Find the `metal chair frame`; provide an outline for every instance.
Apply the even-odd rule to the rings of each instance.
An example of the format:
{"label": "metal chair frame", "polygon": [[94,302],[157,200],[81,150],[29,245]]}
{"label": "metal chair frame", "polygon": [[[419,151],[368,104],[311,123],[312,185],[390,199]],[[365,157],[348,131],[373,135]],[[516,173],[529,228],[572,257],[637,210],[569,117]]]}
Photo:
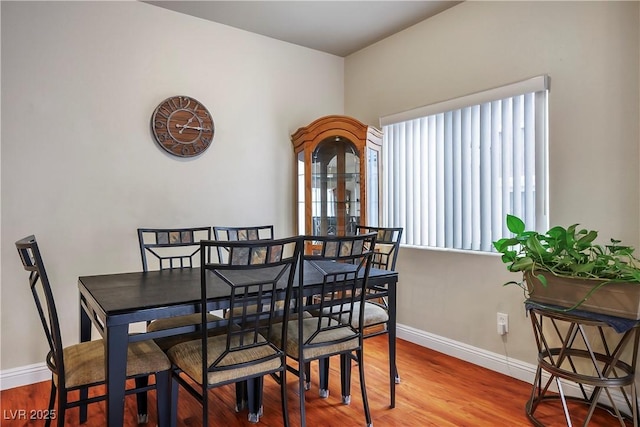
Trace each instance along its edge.
{"label": "metal chair frame", "polygon": [[[105,384],[103,382],[72,387],[65,386],[66,380],[64,358],[64,351],[55,301],[36,238],[32,234],[15,243],[24,268],[29,274],[29,284],[44,331],[50,349],[46,358],[47,366],[52,373],[50,397],[48,407],[49,414],[55,414],[55,417],[48,417],[45,422],[45,426],[49,426],[53,418],[57,418],[59,427],[64,426],[65,416],[65,410],[80,406],[80,424],[87,421],[87,405],[99,401],[106,400],[106,394],[88,397],[88,388]],[[169,392],[169,371],[160,371],[155,373],[155,384],[147,385],[147,375],[131,377],[136,379],[136,388],[125,390],[127,395],[136,393],[137,397],[138,413],[138,423],[145,423],[147,419],[147,409],[146,394],[148,390],[156,389],[158,396],[158,401],[166,400],[165,394]],[[158,405],[158,420],[165,422],[169,419],[168,409]],[[79,389],[79,399],[69,402],[68,393]],[[53,412],[57,395],[58,413]],[[145,379],[143,386],[139,386],[139,378]]]}
{"label": "metal chair frame", "polygon": [[[296,367],[290,365],[289,369],[299,377],[299,390],[301,426],[306,426],[304,391],[308,389],[309,370],[310,362],[319,359],[320,367],[320,393],[322,397],[328,397],[329,360],[331,356],[339,355],[341,364],[341,379],[342,401],[345,405],[350,403],[351,359],[355,360],[359,370],[360,384],[367,427],[372,425],[366,390],[363,351],[363,338],[362,328],[353,328],[352,323],[354,316],[358,316],[361,325],[363,321],[365,296],[375,241],[375,233],[350,236],[306,236],[305,241],[312,242],[316,250],[311,254],[303,254],[301,258],[300,277],[304,268],[313,268],[323,275],[323,283],[321,289],[315,292],[321,298],[308,298],[299,292],[293,305],[300,311],[311,311],[316,313],[312,321],[317,322],[315,332],[305,339],[303,335],[303,323],[310,321],[303,316],[298,315],[298,355],[288,355],[298,362]],[[358,343],[356,348],[340,352],[305,358],[305,350],[311,348],[321,348],[341,341],[316,343],[312,342],[317,336],[339,328],[350,331],[349,340],[357,337]],[[330,264],[334,269],[339,262],[345,266],[338,272],[328,272]],[[356,301],[360,301],[360,310],[356,313],[354,309]]]}
{"label": "metal chair frame", "polygon": [[[231,294],[229,314],[226,325],[226,347],[223,353],[210,364],[202,363],[201,384],[194,384],[193,379],[186,379],[178,364],[173,372],[172,399],[172,422],[175,422],[179,384],[201,403],[203,411],[202,425],[208,425],[208,390],[225,384],[246,382],[248,394],[249,422],[257,422],[262,413],[262,385],[264,375],[276,375],[281,385],[281,399],[284,426],[289,426],[286,392],[286,353],[267,339],[277,322],[281,325],[280,333],[286,343],[287,332],[286,327],[290,311],[288,307],[281,311],[276,308],[276,303],[285,292],[286,301],[290,299],[295,284],[294,279],[300,256],[302,241],[297,237],[276,240],[234,241],[202,241],[200,254],[202,259],[201,302],[204,306],[207,301],[207,285],[214,278],[230,287]],[[265,362],[274,359],[280,359],[280,367],[230,379],[218,383],[208,384],[208,374]],[[268,347],[272,353],[268,357],[246,362],[242,365],[226,365],[222,363],[228,355],[248,349],[255,350],[260,347]],[[208,347],[207,320],[203,313],[201,331],[201,361],[208,361]],[[229,256],[206,260],[207,253],[219,254],[223,248]]]}

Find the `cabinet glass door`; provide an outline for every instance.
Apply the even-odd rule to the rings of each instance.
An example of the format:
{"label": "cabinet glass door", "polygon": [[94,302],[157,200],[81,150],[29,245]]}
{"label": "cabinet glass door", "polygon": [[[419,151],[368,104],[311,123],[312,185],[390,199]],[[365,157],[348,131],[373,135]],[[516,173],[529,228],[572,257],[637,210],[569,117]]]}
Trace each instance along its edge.
{"label": "cabinet glass door", "polygon": [[359,223],[360,215],[360,160],[355,145],[349,140],[339,137],[331,137],[319,143],[312,156],[311,175],[311,197],[312,235],[353,235],[356,231],[355,226]]}

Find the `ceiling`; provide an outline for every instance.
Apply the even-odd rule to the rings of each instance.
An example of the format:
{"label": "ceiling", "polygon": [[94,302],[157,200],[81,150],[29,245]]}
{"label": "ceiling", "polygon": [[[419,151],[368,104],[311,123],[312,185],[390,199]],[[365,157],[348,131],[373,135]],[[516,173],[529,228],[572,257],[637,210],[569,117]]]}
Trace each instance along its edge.
{"label": "ceiling", "polygon": [[387,1],[328,1],[143,1],[150,4],[295,44],[343,57],[348,55],[456,5],[461,1],[403,1],[399,0]]}

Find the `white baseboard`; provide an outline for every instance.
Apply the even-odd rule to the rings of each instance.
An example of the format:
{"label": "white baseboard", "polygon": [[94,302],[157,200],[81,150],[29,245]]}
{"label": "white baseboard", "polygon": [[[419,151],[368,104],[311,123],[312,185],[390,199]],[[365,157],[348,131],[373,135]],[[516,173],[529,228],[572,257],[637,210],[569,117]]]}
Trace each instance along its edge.
{"label": "white baseboard", "polygon": [[536,366],[498,354],[481,349],[440,336],[436,335],[404,325],[397,324],[397,337],[416,344],[497,372],[532,384],[535,376]]}
{"label": "white baseboard", "polygon": [[4,390],[35,383],[50,380],[51,378],[51,373],[45,363],[40,363],[36,364],[30,365],[0,371],[0,390]]}

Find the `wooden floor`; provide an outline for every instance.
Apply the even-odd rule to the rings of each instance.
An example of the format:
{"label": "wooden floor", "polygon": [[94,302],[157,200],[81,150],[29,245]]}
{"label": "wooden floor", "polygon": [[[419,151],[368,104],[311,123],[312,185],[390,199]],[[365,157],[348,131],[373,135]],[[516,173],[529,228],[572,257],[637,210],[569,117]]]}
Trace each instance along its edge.
{"label": "wooden floor", "polygon": [[[397,387],[397,404],[395,409],[389,409],[388,365],[386,336],[365,340],[365,363],[367,387],[373,422],[376,427],[426,427],[430,426],[445,427],[485,426],[490,427],[514,427],[531,425],[525,414],[524,406],[529,397],[531,385],[402,340],[398,340],[398,367],[402,381]],[[307,425],[311,427],[321,426],[338,427],[364,426],[365,422],[356,366],[353,371],[352,402],[349,406],[341,404],[338,360],[332,360],[330,383],[330,396],[326,399],[319,398],[317,391],[317,363],[313,364],[312,390],[306,391]],[[39,415],[34,410],[46,410],[50,382],[44,382],[0,392],[1,427],[36,426],[43,425],[43,421],[30,421],[21,419],[19,410],[26,410],[27,415]],[[234,409],[234,387],[220,387],[210,393],[210,424],[223,427],[252,425],[246,419],[246,412],[235,414]],[[282,426],[279,386],[269,377],[265,382],[264,415],[257,426]],[[178,412],[178,426],[201,426],[200,406],[181,389]],[[548,426],[566,426],[559,403],[545,403],[537,412],[538,418]],[[300,426],[296,376],[288,375],[288,400],[291,426]],[[105,427],[105,404],[101,402],[89,406],[89,421],[84,425],[88,427]],[[618,422],[605,411],[597,410],[589,426],[619,426]],[[135,397],[131,396],[126,399],[125,426],[132,427],[136,425],[136,412]],[[67,412],[65,426],[78,426],[78,408]],[[152,391],[148,426],[156,426],[156,413]],[[582,425],[582,417],[585,412],[581,404],[571,410],[577,413],[573,425]]]}

